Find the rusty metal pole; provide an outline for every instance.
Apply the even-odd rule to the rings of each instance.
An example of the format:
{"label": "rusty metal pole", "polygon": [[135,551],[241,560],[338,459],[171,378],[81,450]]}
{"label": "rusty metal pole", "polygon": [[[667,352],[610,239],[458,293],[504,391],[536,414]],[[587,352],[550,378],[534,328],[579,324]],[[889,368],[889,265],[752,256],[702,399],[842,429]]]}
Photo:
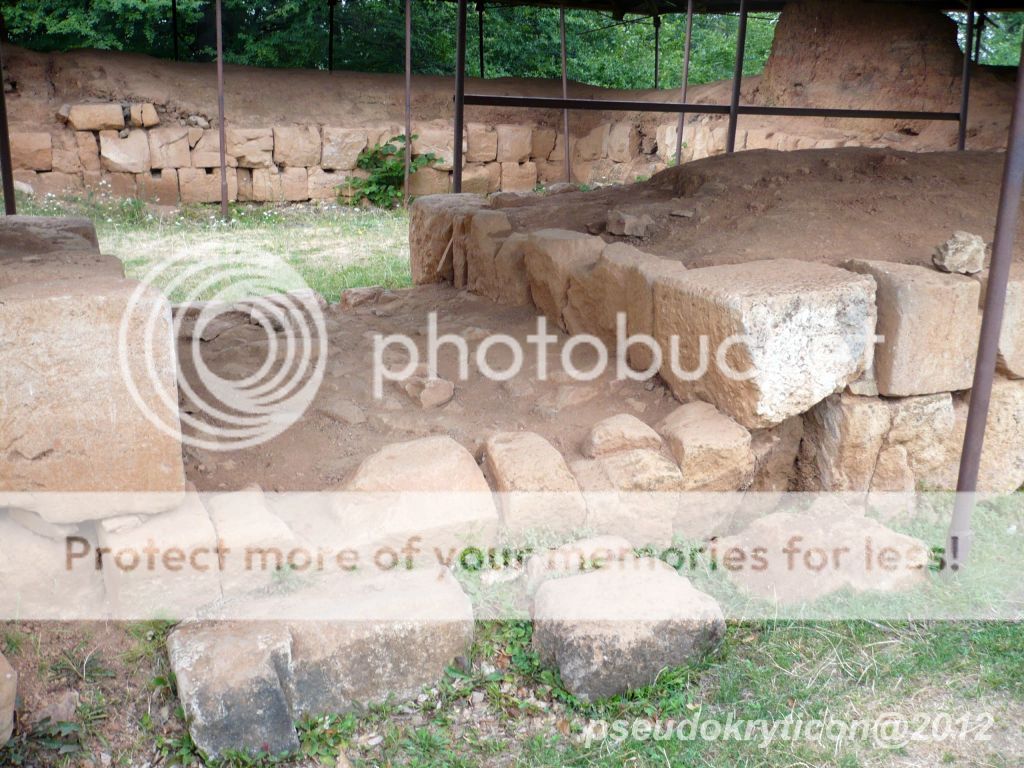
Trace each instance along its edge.
{"label": "rusty metal pole", "polygon": [[[561,72],[562,98],[567,100],[568,96],[567,63],[566,36],[565,27],[565,9],[563,4],[559,6],[559,18],[561,61]],[[571,182],[570,138],[569,133],[569,112],[567,108],[563,110],[563,137],[564,171],[565,179],[567,183]]]}
{"label": "rusty metal pole", "polygon": [[653,16],[653,23],[655,36],[654,65],[654,88],[658,90],[659,86],[660,42],[660,34],[661,20],[659,15]]}
{"label": "rusty metal pole", "polygon": [[219,147],[220,179],[220,198],[221,215],[224,220],[229,220],[226,152],[225,105],[224,90],[222,9],[222,0],[216,0],[215,11],[217,66],[217,71]]}
{"label": "rusty metal pole", "polygon": [[3,70],[4,66],[2,44],[0,44],[0,174],[2,174],[2,186],[5,210],[5,215],[16,215],[16,206],[10,144],[9,126],[6,105],[6,96],[3,77]]}
{"label": "rusty metal pole", "polygon": [[740,0],[737,46],[733,78],[726,149],[727,153],[733,153],[735,148],[738,120],[738,113],[744,58],[747,21],[747,0]]}
{"label": "rusty metal pole", "polygon": [[172,0],[171,5],[171,12],[173,48],[173,54],[175,62],[179,60],[178,18],[177,7],[177,0]]}
{"label": "rusty metal pole", "polygon": [[[681,90],[681,100],[684,105],[687,100],[687,95],[691,50],[693,16],[694,10],[694,0],[688,0],[687,6],[686,35],[684,48]],[[685,112],[680,112],[678,118],[675,154],[677,166],[681,164],[682,136],[684,129]]]}
{"label": "rusty metal pole", "polygon": [[953,572],[960,570],[966,561],[971,547],[971,516],[975,502],[981,457],[997,361],[998,343],[1004,317],[1005,302],[1022,193],[1024,189],[1024,44],[1022,44],[1022,58],[1018,67],[1015,99],[1005,159],[979,345],[977,355],[955,500],[946,552],[946,566]]}
{"label": "rusty metal pole", "polygon": [[459,0],[458,9],[455,84],[455,99],[453,161],[453,189],[454,193],[460,193],[462,188],[462,142],[464,122],[465,71],[467,18],[467,12],[468,0]]}
{"label": "rusty metal pole", "polygon": [[328,13],[329,17],[328,22],[328,71],[333,73],[334,57],[335,19],[336,0],[328,0]]}
{"label": "rusty metal pole", "polygon": [[485,55],[484,32],[484,3],[481,1],[477,3],[476,8],[478,15],[478,31],[479,53],[479,74],[481,79],[485,79]]}
{"label": "rusty metal pole", "polygon": [[411,63],[411,0],[405,0],[405,71],[404,116],[405,120],[404,129],[405,136],[404,153],[404,207],[408,207],[410,198],[411,150],[412,139],[411,134],[411,76],[412,72]]}
{"label": "rusty metal pole", "polygon": [[974,0],[968,0],[967,25],[965,37],[963,57],[961,102],[959,113],[959,124],[957,148],[960,152],[965,149],[966,143],[970,82],[970,73],[972,61],[972,48],[974,40],[974,23],[975,19]]}
{"label": "rusty metal pole", "polygon": [[984,28],[987,18],[985,14],[980,14],[977,19],[975,35],[974,50],[974,60],[975,64],[980,64],[980,59],[982,47]]}

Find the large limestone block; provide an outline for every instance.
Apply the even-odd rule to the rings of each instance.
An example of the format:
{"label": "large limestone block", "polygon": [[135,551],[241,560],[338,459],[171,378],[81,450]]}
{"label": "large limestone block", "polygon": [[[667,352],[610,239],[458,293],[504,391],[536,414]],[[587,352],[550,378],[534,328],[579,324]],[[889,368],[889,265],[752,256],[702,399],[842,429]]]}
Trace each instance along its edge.
{"label": "large limestone block", "polygon": [[717,645],[725,634],[724,615],[715,600],[695,588],[668,565],[651,557],[632,561],[624,560],[592,572],[544,582],[538,589],[533,601],[534,645],[544,664],[556,667],[566,688],[576,696],[588,700],[604,698],[652,684],[664,668],[685,665]]}
{"label": "large limestone block", "polygon": [[5,744],[12,734],[17,690],[17,674],[3,655],[0,653],[0,745]]}
{"label": "large limestone block", "polygon": [[257,201],[278,202],[284,199],[281,174],[276,167],[276,165],[269,168],[257,168],[251,170],[251,199]]}
{"label": "large limestone block", "polygon": [[[1024,264],[1015,263],[1011,266],[1004,311],[1004,319],[998,346],[998,363],[999,371],[1010,378],[1024,379]],[[988,271],[978,274],[982,289],[981,303],[983,307],[988,283]]]}
{"label": "large limestone block", "polygon": [[494,162],[487,163],[473,163],[466,165],[463,170],[462,187],[464,192],[484,195],[498,191],[501,187],[501,164]]}
{"label": "large limestone block", "polygon": [[123,276],[123,263],[117,258],[111,255],[103,255],[94,250],[72,251],[62,250],[39,255],[16,257],[0,253],[0,289],[23,283],[40,283],[54,280],[88,278],[103,275],[119,278]]}
{"label": "large limestone block", "polygon": [[82,176],[76,173],[72,174],[54,171],[38,173],[33,183],[33,188],[36,195],[53,195],[57,196],[82,192],[84,188]]}
{"label": "large limestone block", "polygon": [[11,163],[13,168],[41,171],[49,171],[53,166],[53,151],[51,134],[42,132],[29,132],[27,133],[10,133],[10,141]]}
{"label": "large limestone block", "polygon": [[564,316],[568,303],[568,295],[571,276],[578,271],[585,270],[595,264],[603,251],[605,244],[601,238],[573,231],[556,229],[545,229],[530,233],[526,247],[525,260],[532,298],[535,305],[552,322],[564,329],[568,327]]}
{"label": "large limestone block", "polygon": [[[193,145],[191,153],[191,165],[196,168],[220,168],[220,135],[218,129],[209,129],[203,131],[199,140]],[[225,161],[225,167],[237,167],[237,160],[227,149],[228,145],[226,142]]]}
{"label": "large limestone block", "polygon": [[451,186],[451,175],[448,170],[444,170],[434,166],[420,168],[411,175],[409,185],[409,193],[413,196],[436,195],[449,193]]}
{"label": "large limestone block", "polygon": [[320,166],[328,170],[351,170],[356,168],[359,155],[367,148],[367,132],[362,129],[353,129],[330,126],[324,126],[323,132],[322,152]]}
{"label": "large limestone block", "polygon": [[95,135],[92,132],[84,131],[75,132],[77,155],[84,171],[88,171],[98,172],[101,168],[101,164],[99,154],[99,146]]}
{"label": "large limestone block", "polygon": [[284,200],[295,202],[309,200],[308,169],[303,167],[284,167],[280,173],[282,194]]}
{"label": "large limestone block", "polygon": [[607,141],[607,154],[609,159],[621,163],[629,163],[639,154],[640,142],[639,132],[631,122],[617,122],[610,126]]}
{"label": "large limestone block", "polygon": [[457,195],[430,195],[416,198],[410,208],[409,234],[411,267],[413,283],[420,284],[452,280],[452,253],[453,220],[456,215],[487,207],[487,201],[479,195],[462,193]]}
{"label": "large limestone block", "polygon": [[530,192],[537,186],[538,176],[537,165],[532,162],[515,163],[511,162],[500,162],[501,172],[500,182],[502,191],[509,192]]}
{"label": "large limestone block", "polygon": [[465,448],[449,437],[435,436],[389,445],[364,460],[346,486],[348,491],[373,492],[411,491],[416,492],[489,492],[489,487],[473,457]]}
{"label": "large limestone block", "polygon": [[226,154],[234,158],[238,167],[247,168],[269,168],[273,163],[274,136],[271,128],[229,128],[226,132]]}
{"label": "large limestone block", "polygon": [[339,187],[346,183],[346,174],[326,171],[321,168],[310,168],[308,172],[307,180],[308,186],[308,195],[310,199],[319,200],[332,200],[337,199],[339,192]]}
{"label": "large limestone block", "polygon": [[801,458],[801,469],[804,476],[805,490],[820,490],[830,492],[869,490],[879,454],[892,422],[892,416],[889,406],[878,398],[860,397],[844,393],[831,396],[813,408],[805,417],[805,433]]}
{"label": "large limestone block", "polygon": [[467,162],[486,163],[496,161],[497,155],[498,135],[494,128],[486,124],[476,123],[469,123],[467,127],[467,149],[466,158]]}
{"label": "large limestone block", "polygon": [[0,217],[0,257],[20,257],[63,251],[99,252],[98,241],[94,225],[89,219],[82,217],[55,217],[17,215]]}
{"label": "large limestone block", "polygon": [[[183,203],[208,203],[219,202],[221,198],[220,168],[211,169],[186,167],[178,169],[178,181],[180,198]],[[227,177],[228,197],[229,201],[236,200],[238,195],[238,181],[237,174],[234,169],[228,169]]]}
{"label": "large limestone block", "polygon": [[511,232],[511,224],[506,214],[498,210],[483,209],[466,215],[468,219],[465,224],[466,235],[454,243],[455,251],[454,255],[456,271],[460,261],[464,260],[466,269],[466,286],[471,290],[485,296],[495,296],[501,293],[500,280],[496,263],[496,257],[504,241]]}
{"label": "large limestone block", "polygon": [[751,481],[754,470],[754,459],[749,431],[708,403],[696,401],[679,406],[656,427],[667,442],[682,471],[686,490],[715,491],[734,491],[746,488]]}
{"label": "large limestone block", "polygon": [[153,129],[147,132],[148,136],[150,155],[150,161],[152,169],[175,169],[191,166],[190,146],[188,136],[188,129],[184,127],[173,126]]}
{"label": "large limestone block", "polygon": [[[982,454],[978,485],[980,490],[1001,493],[1013,492],[1024,486],[1024,381],[997,378],[994,383]],[[954,456],[954,461],[959,462],[963,436],[963,423],[966,417],[966,407],[963,407],[960,416],[961,423],[956,432],[958,446]]]}
{"label": "large limestone block", "polygon": [[529,160],[532,148],[533,130],[530,126],[501,124],[495,127],[496,135],[496,158],[498,162],[519,164]]}
{"label": "large limestone block", "polygon": [[954,488],[956,479],[956,459],[962,446],[962,433],[958,434],[956,427],[956,416],[953,398],[949,392],[932,395],[885,400],[891,414],[891,426],[886,437],[886,448],[902,448],[906,454],[907,465],[916,479],[916,484],[925,489]]}
{"label": "large limestone block", "polygon": [[878,335],[885,337],[877,345],[875,353],[875,370],[880,394],[887,396],[910,396],[962,390],[971,388],[980,327],[979,299],[980,289],[978,282],[966,276],[947,274],[926,267],[885,262],[858,260],[845,265],[851,270],[873,277],[877,283]]}
{"label": "large limestone block", "polygon": [[497,491],[501,493],[502,521],[507,531],[515,536],[535,531],[549,531],[566,534],[581,526],[586,516],[586,506],[577,482],[560,453],[540,435],[530,432],[493,434],[485,443],[486,467]]}
{"label": "large limestone block", "polygon": [[530,158],[539,161],[547,161],[554,148],[556,137],[556,133],[555,129],[543,126],[533,127],[531,134],[531,143]]}
{"label": "large limestone block", "polygon": [[[198,494],[191,491],[177,508],[149,517],[110,518],[97,524],[97,538],[99,546],[106,549],[102,569],[108,605],[113,616],[129,620],[185,618],[194,615],[196,610],[222,598],[217,533]],[[131,553],[142,553],[142,567],[118,567],[119,563],[132,564]],[[239,543],[222,536],[225,549],[234,547]],[[156,550],[151,562],[145,553],[147,549]]]}
{"label": "large limestone block", "polygon": [[593,425],[580,451],[589,458],[597,458],[606,455],[634,449],[660,450],[662,443],[661,438],[655,430],[631,414],[622,413],[607,418]]}
{"label": "large limestone block", "polygon": [[586,134],[576,139],[572,147],[572,156],[574,161],[588,162],[597,160],[605,156],[607,139],[609,135],[610,125],[606,123],[602,123],[593,128]]}
{"label": "large limestone block", "polygon": [[[454,168],[454,134],[449,126],[424,126],[415,128],[412,144],[412,155],[417,156],[431,154],[435,156],[436,161],[431,167],[437,170],[450,171]],[[463,150],[466,150],[466,140],[463,136]]]}
{"label": "large limestone block", "polygon": [[529,284],[525,263],[525,253],[529,236],[523,233],[513,233],[504,239],[494,258],[495,282],[487,288],[486,296],[497,303],[514,306],[528,306],[531,302]]}
{"label": "large limestone block", "polygon": [[825,265],[782,259],[696,269],[654,282],[655,334],[663,353],[662,376],[681,400],[700,399],[710,402],[747,428],[769,427],[805,411],[862,374],[871,363],[876,315],[874,282],[871,278]]}
{"label": "large limestone block", "polygon": [[175,168],[167,168],[160,170],[156,170],[137,175],[136,184],[138,196],[142,199],[165,205],[173,205],[179,200],[178,173]]}
{"label": "large limestone block", "polygon": [[125,127],[123,111],[120,104],[105,103],[107,104],[77,104],[72,106],[68,115],[68,124],[77,131],[88,131],[119,130]]}
{"label": "large limestone block", "polygon": [[273,126],[273,160],[279,165],[289,167],[306,167],[318,165],[320,161],[321,151],[321,138],[317,126]]}
{"label": "large limestone block", "polygon": [[[170,308],[164,297],[152,289],[141,290],[126,330],[129,343],[123,357],[142,403],[170,432],[156,427],[131,397],[119,354],[119,328],[139,284],[110,277],[95,277],[42,283],[26,283],[0,289],[0,370],[5,371],[2,398],[4,419],[0,427],[0,491],[183,491],[184,481],[177,413],[176,365]],[[73,506],[56,511],[39,510],[49,522],[77,522],[96,512]],[[117,515],[116,504],[99,516]],[[146,346],[152,347],[152,361],[146,361]],[[170,411],[161,396],[168,397],[175,410]],[[157,318],[151,328],[146,328],[149,316]]]}
{"label": "large limestone block", "polygon": [[101,163],[104,169],[112,172],[141,173],[150,169],[150,156],[149,143],[146,130],[135,129],[130,131],[126,138],[121,138],[116,131],[101,131],[99,135]]}

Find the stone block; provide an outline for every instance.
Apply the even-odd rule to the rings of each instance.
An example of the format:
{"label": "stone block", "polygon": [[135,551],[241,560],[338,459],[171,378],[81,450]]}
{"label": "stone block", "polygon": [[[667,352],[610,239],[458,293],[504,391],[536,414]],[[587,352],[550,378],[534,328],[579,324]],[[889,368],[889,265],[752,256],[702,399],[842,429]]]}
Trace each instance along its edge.
{"label": "stone block", "polygon": [[879,453],[891,426],[892,418],[889,407],[877,398],[859,397],[845,394],[830,396],[811,410],[804,418],[805,433],[800,461],[804,490],[819,490],[828,492],[869,491]]}
{"label": "stone block", "polygon": [[249,168],[269,168],[273,163],[274,136],[271,128],[228,128],[226,132],[226,153],[236,161],[238,167]]}
{"label": "stone block", "polygon": [[327,170],[351,170],[356,168],[359,155],[367,148],[367,132],[362,129],[353,129],[328,126],[324,126],[322,152],[320,166]]}
{"label": "stone block", "polygon": [[409,194],[415,196],[447,194],[451,188],[451,177],[450,172],[431,166],[421,168],[411,175],[409,185]]}
{"label": "stone block", "polygon": [[[1024,378],[1024,263],[1011,265],[1004,312],[1004,320],[998,346],[998,365],[1000,372],[1011,378]],[[978,275],[982,288],[981,305],[984,306],[988,275],[987,271]]]}
{"label": "stone block", "polygon": [[66,173],[53,171],[38,173],[34,181],[34,190],[36,195],[50,195],[59,196],[82,192],[84,188],[82,175],[78,173]]}
{"label": "stone block", "polygon": [[0,258],[9,259],[61,251],[71,251],[99,253],[98,241],[94,225],[89,219],[82,217],[54,217],[18,215],[0,217]]}
{"label": "stone block", "polygon": [[662,446],[662,439],[655,430],[632,415],[623,413],[606,418],[593,426],[583,444],[581,451],[585,457],[594,458],[635,449],[644,449],[658,452]]}
{"label": "stone block", "polygon": [[[0,367],[5,373],[5,418],[0,430],[4,453],[0,460],[0,491],[35,491],[182,492],[184,483],[177,409],[176,365],[170,308],[163,296],[132,281],[100,276],[43,283],[24,283],[0,289]],[[83,521],[91,511],[83,504],[53,514],[44,507],[37,511],[51,523]],[[119,350],[119,330],[132,301],[136,302],[126,328],[132,342],[125,350]],[[145,411],[135,401],[126,384],[129,373]],[[124,511],[112,507],[99,516],[112,516]],[[152,344],[152,360],[146,361],[146,346]],[[175,405],[172,412],[167,408],[163,396]],[[157,321],[147,328],[150,315]],[[148,414],[164,426],[155,426]]]}
{"label": "stone block", "polygon": [[573,144],[572,155],[574,161],[588,162],[598,160],[606,155],[606,145],[609,134],[610,124],[602,123],[592,129],[582,136],[577,138]]}
{"label": "stone block", "polygon": [[0,745],[4,745],[11,737],[13,730],[15,709],[17,694],[17,674],[3,655],[0,653]]}
{"label": "stone block", "polygon": [[965,274],[975,274],[982,271],[985,265],[987,247],[983,238],[965,231],[956,231],[950,239],[936,247],[932,260],[936,268],[943,272]]}
{"label": "stone block", "polygon": [[725,635],[724,613],[714,599],[699,591],[666,564],[651,557],[618,563],[584,574],[546,581],[538,588],[533,605],[534,633],[532,642],[543,663],[557,668],[568,691],[582,700],[596,700],[651,685],[665,668],[686,665],[717,645]]}
{"label": "stone block", "polygon": [[497,157],[497,151],[498,135],[494,128],[486,124],[476,123],[469,123],[467,127],[467,144],[466,161],[472,163],[489,163],[495,161]]}
{"label": "stone block", "polygon": [[175,126],[159,128],[148,131],[148,136],[151,168],[156,169],[174,169],[191,166],[190,148],[187,128]]}
{"label": "stone block", "polygon": [[980,329],[979,297],[980,289],[978,282],[966,276],[947,274],[921,266],[876,261],[856,260],[845,265],[852,271],[871,276],[877,283],[878,335],[884,337],[875,348],[875,370],[879,393],[886,396],[911,396],[969,389],[972,385],[974,364]]}
{"label": "stone block", "polygon": [[519,192],[530,192],[537,186],[538,177],[537,166],[532,162],[517,163],[511,162],[500,162],[501,172],[500,182],[502,191]]}
{"label": "stone block", "polygon": [[682,472],[686,490],[709,491],[733,491],[745,489],[753,478],[754,458],[751,448],[751,436],[747,429],[720,412],[711,404],[694,400],[679,407],[657,425],[657,431],[664,437]]}
{"label": "stone block", "polygon": [[[195,143],[191,151],[191,166],[197,168],[220,168],[220,144],[219,131],[215,129],[208,129],[203,131],[199,141]],[[237,167],[237,160],[227,149],[228,145],[226,143],[225,162],[226,167]]]}
{"label": "stone block", "polygon": [[754,428],[772,426],[801,413],[857,378],[870,366],[876,317],[874,281],[867,277],[825,265],[782,259],[696,269],[654,281],[655,334],[663,353],[662,376],[680,400],[700,399],[711,403],[744,426]]}
{"label": "stone block", "polygon": [[455,195],[429,195],[415,198],[410,208],[409,238],[412,279],[415,284],[438,282],[452,279],[451,252],[454,219],[456,215],[487,207],[487,201],[479,195],[463,193]]}
{"label": "stone block", "polygon": [[[438,171],[451,171],[454,166],[454,134],[448,126],[440,127],[423,126],[414,128],[412,146],[412,155],[417,156],[432,154],[437,158],[437,162],[428,167]],[[463,149],[465,149],[465,138],[463,138]]]}
{"label": "stone block", "polygon": [[163,205],[174,205],[179,201],[178,178],[178,171],[174,168],[166,168],[161,170],[155,170],[138,175],[136,181],[137,194],[142,199],[154,202]]}
{"label": "stone block", "polygon": [[106,193],[116,198],[132,198],[137,196],[138,191],[136,182],[137,174],[122,172],[103,172],[100,176],[100,182]]}
{"label": "stone block", "polygon": [[38,132],[11,132],[10,137],[10,147],[12,168],[28,169],[39,171],[49,171],[53,168],[52,139],[50,133]]}
{"label": "stone block", "polygon": [[306,167],[318,165],[321,157],[321,138],[317,126],[273,126],[273,159],[276,164],[287,167]]}
{"label": "stone block", "polygon": [[[209,169],[186,167],[177,170],[180,200],[184,203],[208,203],[219,202],[221,198],[220,173],[220,168]],[[237,174],[233,169],[228,169],[227,177],[229,201],[236,200],[238,195]]]}
{"label": "stone block", "polygon": [[76,146],[62,148],[54,147],[52,153],[52,168],[54,171],[71,174],[78,174],[80,179],[83,168]]}
{"label": "stone block", "polygon": [[77,152],[82,168],[86,171],[98,171],[102,168],[99,153],[99,148],[96,137],[92,132],[84,131],[80,131],[75,133]]}
{"label": "stone block", "polygon": [[502,124],[495,126],[497,140],[496,151],[496,158],[498,162],[519,164],[529,161],[532,148],[533,130],[530,126]]}
{"label": "stone block", "polygon": [[543,531],[567,534],[583,525],[586,514],[586,506],[577,482],[560,453],[544,438],[533,432],[499,433],[488,438],[485,445],[486,467],[496,489],[501,495],[502,521],[507,532],[514,536]]}
{"label": "stone block", "polygon": [[278,202],[284,200],[281,175],[275,166],[267,169],[259,168],[251,170],[251,194],[254,201]]}
{"label": "stone block", "polygon": [[306,168],[294,167],[286,167],[281,170],[281,187],[284,200],[297,202],[309,199],[308,172]]}
{"label": "stone block", "polygon": [[139,129],[132,129],[126,138],[121,139],[116,131],[101,131],[99,135],[100,141],[100,156],[103,169],[111,172],[140,173],[150,170],[150,156],[149,143],[146,131]]}
{"label": "stone block", "polygon": [[601,238],[573,231],[554,229],[545,229],[530,233],[526,246],[525,261],[533,303],[550,321],[563,329],[567,327],[564,315],[567,306],[571,275],[577,271],[586,269],[595,265],[606,244]]}
{"label": "stone block", "polygon": [[125,127],[123,111],[121,104],[107,103],[100,104],[76,104],[71,107],[68,116],[68,124],[77,131],[90,131],[119,130]]}
{"label": "stone block", "polygon": [[464,192],[483,195],[498,191],[501,187],[501,164],[494,162],[467,164],[463,170],[462,187]]}
{"label": "stone block", "polygon": [[346,174],[326,171],[318,167],[308,169],[307,181],[309,198],[316,200],[337,200],[339,193],[339,188],[346,182]]}
{"label": "stone block", "polygon": [[639,154],[640,146],[640,138],[638,129],[630,122],[616,122],[610,127],[607,139],[607,155],[610,160],[620,163],[629,163]]}
{"label": "stone block", "polygon": [[489,297],[499,295],[502,291],[499,285],[501,278],[498,273],[496,258],[504,241],[511,232],[511,224],[506,213],[497,210],[483,209],[465,215],[465,236],[454,242],[454,268],[458,273],[461,261],[465,260],[466,274],[466,285],[470,290]]}
{"label": "stone block", "polygon": [[547,161],[554,148],[556,137],[556,131],[552,128],[540,126],[533,128],[531,132],[531,141],[530,158],[536,161]]}

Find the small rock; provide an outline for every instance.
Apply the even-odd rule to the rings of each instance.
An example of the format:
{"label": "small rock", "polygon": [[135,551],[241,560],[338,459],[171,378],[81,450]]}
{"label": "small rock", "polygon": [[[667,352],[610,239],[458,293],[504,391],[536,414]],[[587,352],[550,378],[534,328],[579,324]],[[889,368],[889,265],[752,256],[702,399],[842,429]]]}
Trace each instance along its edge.
{"label": "small rock", "polygon": [[986,254],[986,244],[982,237],[963,231],[956,231],[950,239],[936,247],[932,257],[933,264],[940,270],[948,273],[975,274],[983,270]]}
{"label": "small rock", "polygon": [[190,115],[187,120],[188,125],[197,127],[205,130],[210,128],[210,123],[206,118],[200,115]]}
{"label": "small rock", "polygon": [[119,138],[123,139],[127,139],[130,135],[130,131],[127,127],[119,131],[118,134]]}
{"label": "small rock", "polygon": [[633,449],[648,449],[656,451],[661,448],[662,441],[659,435],[649,426],[632,415],[623,413],[605,419],[595,425],[591,430],[582,447],[582,455],[593,458]]}
{"label": "small rock", "polygon": [[63,722],[73,722],[80,700],[79,692],[68,689],[58,693],[49,701],[31,715],[29,722],[34,726],[46,720],[51,724]]}
{"label": "small rock", "polygon": [[558,182],[548,186],[545,191],[549,195],[555,195],[578,191],[578,185],[568,182]]}
{"label": "small rock", "polygon": [[319,412],[325,416],[337,422],[349,425],[355,425],[365,423],[367,419],[365,414],[361,408],[350,401],[345,400],[340,402],[330,403],[320,407]]}
{"label": "small rock", "polygon": [[347,289],[341,293],[339,302],[341,310],[348,310],[363,305],[378,302],[384,290],[381,286],[372,286]]}
{"label": "small rock", "polygon": [[424,409],[436,408],[450,401],[454,395],[454,384],[446,379],[434,378],[413,377],[405,382],[404,387],[407,394]]}
{"label": "small rock", "polygon": [[670,212],[670,216],[684,218],[693,218],[697,213],[692,209],[678,209]]}
{"label": "small rock", "polygon": [[607,231],[614,235],[646,238],[652,232],[655,222],[649,215],[645,214],[638,216],[617,210],[609,211],[607,219]]}

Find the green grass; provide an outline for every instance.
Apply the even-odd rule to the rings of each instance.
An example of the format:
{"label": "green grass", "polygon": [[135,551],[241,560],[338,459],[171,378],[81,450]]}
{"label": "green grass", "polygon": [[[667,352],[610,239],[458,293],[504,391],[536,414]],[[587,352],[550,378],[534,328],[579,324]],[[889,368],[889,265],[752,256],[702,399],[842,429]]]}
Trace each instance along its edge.
{"label": "green grass", "polygon": [[[123,260],[127,276],[141,279],[159,262],[171,258],[179,260],[176,270],[192,265],[215,265],[219,263],[264,264],[269,261],[288,266],[298,274],[285,279],[287,290],[299,279],[333,303],[346,288],[374,285],[397,289],[411,285],[407,236],[408,220],[405,211],[353,208],[332,203],[291,205],[233,204],[229,223],[223,222],[214,206],[185,206],[179,209],[155,209],[138,200],[117,199],[101,194],[57,199],[18,197],[18,211],[25,214],[86,216],[95,223],[102,250]],[[172,296],[173,300],[208,297],[193,295],[189,285]]]}

